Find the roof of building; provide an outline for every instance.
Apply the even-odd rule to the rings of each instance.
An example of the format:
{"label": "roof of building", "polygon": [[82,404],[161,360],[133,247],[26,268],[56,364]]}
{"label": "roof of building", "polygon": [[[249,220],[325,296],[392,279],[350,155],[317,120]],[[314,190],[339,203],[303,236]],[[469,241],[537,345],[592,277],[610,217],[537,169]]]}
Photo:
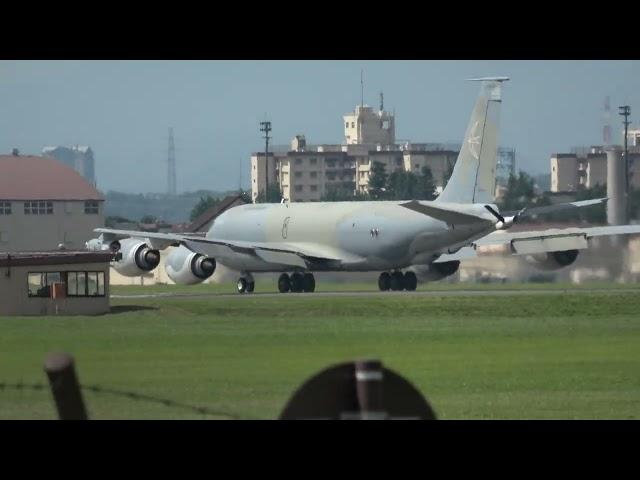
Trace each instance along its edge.
{"label": "roof of building", "polygon": [[225,197],[222,201],[211,207],[205,211],[200,215],[187,227],[187,231],[192,232],[198,232],[208,223],[214,219],[226,210],[232,207],[235,202],[239,202],[246,203],[241,195],[238,194]]}
{"label": "roof of building", "polygon": [[114,257],[116,253],[108,251],[53,251],[49,252],[24,252],[0,253],[0,267],[17,266],[59,265],[72,264],[97,263],[109,263]]}
{"label": "roof of building", "polygon": [[104,200],[103,195],[74,169],[52,158],[47,157],[14,155],[0,155],[0,199],[7,200]]}

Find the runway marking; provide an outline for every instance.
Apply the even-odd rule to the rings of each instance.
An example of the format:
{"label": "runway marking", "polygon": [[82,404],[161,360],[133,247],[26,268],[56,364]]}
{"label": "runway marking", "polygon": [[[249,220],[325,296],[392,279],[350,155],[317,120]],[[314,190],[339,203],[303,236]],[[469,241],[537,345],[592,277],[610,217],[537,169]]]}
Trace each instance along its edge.
{"label": "runway marking", "polygon": [[127,294],[111,294],[110,299],[136,299],[159,298],[194,298],[201,297],[224,298],[259,297],[263,298],[276,297],[280,298],[299,297],[313,298],[320,297],[347,297],[396,296],[504,296],[552,294],[557,295],[580,293],[578,294],[601,293],[640,293],[640,289],[634,288],[607,288],[573,289],[548,289],[527,290],[519,289],[489,290],[439,290],[406,291],[371,291],[337,292],[289,293],[285,294],[274,292],[256,292],[249,294],[227,293],[173,293]]}

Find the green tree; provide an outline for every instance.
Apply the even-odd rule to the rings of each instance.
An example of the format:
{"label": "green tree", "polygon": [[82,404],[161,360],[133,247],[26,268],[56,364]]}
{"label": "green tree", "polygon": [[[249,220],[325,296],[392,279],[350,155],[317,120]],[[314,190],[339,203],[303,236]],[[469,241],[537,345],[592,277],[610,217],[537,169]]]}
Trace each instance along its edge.
{"label": "green tree", "polygon": [[517,177],[512,174],[509,176],[506,193],[499,203],[500,209],[506,211],[519,210],[527,206],[531,206],[536,203],[535,201],[536,197],[534,187],[534,180],[531,176],[524,172],[520,171]]}
{"label": "green tree", "polygon": [[418,178],[417,185],[417,194],[415,199],[422,200],[434,200],[437,196],[436,191],[436,187],[430,167],[424,166],[422,169],[421,174]]}
{"label": "green tree", "polygon": [[265,194],[264,190],[260,191],[256,199],[256,203],[280,203],[282,198],[282,193],[279,186],[273,185],[269,185],[266,194]]}
{"label": "green tree", "polygon": [[372,165],[368,184],[370,196],[375,200],[381,199],[385,197],[385,191],[387,184],[388,176],[384,164],[380,162],[374,161]]}
{"label": "green tree", "polygon": [[213,206],[220,202],[220,198],[215,198],[210,195],[205,196],[207,197],[200,197],[199,202],[195,205],[191,211],[190,216],[190,221],[194,220],[208,209]]}
{"label": "green tree", "polygon": [[455,161],[452,162],[450,161],[447,162],[447,167],[443,175],[443,189],[447,184],[453,173],[453,172],[455,165]]}
{"label": "green tree", "polygon": [[114,228],[117,224],[122,223],[134,223],[133,221],[123,217],[117,216],[107,216],[105,220],[105,226],[108,228]]}
{"label": "green tree", "polygon": [[145,215],[140,219],[140,223],[146,224],[150,224],[157,223],[158,220],[156,216],[152,215]]}

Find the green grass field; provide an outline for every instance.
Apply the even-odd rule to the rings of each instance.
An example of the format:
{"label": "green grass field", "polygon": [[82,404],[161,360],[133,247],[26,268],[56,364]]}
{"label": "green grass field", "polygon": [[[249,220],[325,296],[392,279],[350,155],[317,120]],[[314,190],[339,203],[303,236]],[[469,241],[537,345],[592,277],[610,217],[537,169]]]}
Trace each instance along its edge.
{"label": "green grass field", "polygon": [[[405,376],[428,398],[440,419],[640,418],[640,293],[612,289],[596,292],[571,289],[562,295],[528,294],[483,297],[396,295],[367,297],[259,296],[112,299],[113,314],[90,317],[13,317],[0,319],[0,382],[47,383],[42,367],[46,352],[67,351],[75,354],[80,382],[161,397],[222,412],[238,418],[276,418],[295,389],[311,375],[332,364],[364,357],[380,358],[386,366]],[[84,395],[92,419],[223,418],[199,414],[183,409],[85,390]],[[0,389],[0,418],[57,418],[49,391]],[[155,291],[181,291],[180,287],[116,287],[113,293],[135,293]],[[196,286],[195,291],[211,291],[211,285]],[[232,284],[220,286],[225,291],[234,291]]]}

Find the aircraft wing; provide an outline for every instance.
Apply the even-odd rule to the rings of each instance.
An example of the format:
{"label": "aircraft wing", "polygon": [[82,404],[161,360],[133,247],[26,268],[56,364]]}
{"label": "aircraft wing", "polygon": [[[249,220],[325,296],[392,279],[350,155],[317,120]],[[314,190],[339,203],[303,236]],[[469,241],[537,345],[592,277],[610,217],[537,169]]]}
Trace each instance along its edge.
{"label": "aircraft wing", "polygon": [[588,241],[592,238],[600,236],[635,234],[640,233],[640,225],[624,225],[620,226],[608,226],[584,228],[551,229],[539,231],[519,232],[510,233],[498,231],[473,242],[473,246],[494,246],[510,244],[512,253],[518,255],[588,248]]}
{"label": "aircraft wing", "polygon": [[363,257],[351,254],[340,249],[318,244],[305,242],[278,243],[270,242],[254,242],[219,239],[186,234],[146,232],[99,228],[93,230],[101,234],[103,243],[109,243],[115,240],[132,237],[144,239],[152,248],[163,249],[172,246],[183,245],[195,252],[214,257],[227,257],[234,254],[243,254],[254,255],[267,262],[308,268],[309,264],[331,262],[335,264],[352,264],[364,261]]}

